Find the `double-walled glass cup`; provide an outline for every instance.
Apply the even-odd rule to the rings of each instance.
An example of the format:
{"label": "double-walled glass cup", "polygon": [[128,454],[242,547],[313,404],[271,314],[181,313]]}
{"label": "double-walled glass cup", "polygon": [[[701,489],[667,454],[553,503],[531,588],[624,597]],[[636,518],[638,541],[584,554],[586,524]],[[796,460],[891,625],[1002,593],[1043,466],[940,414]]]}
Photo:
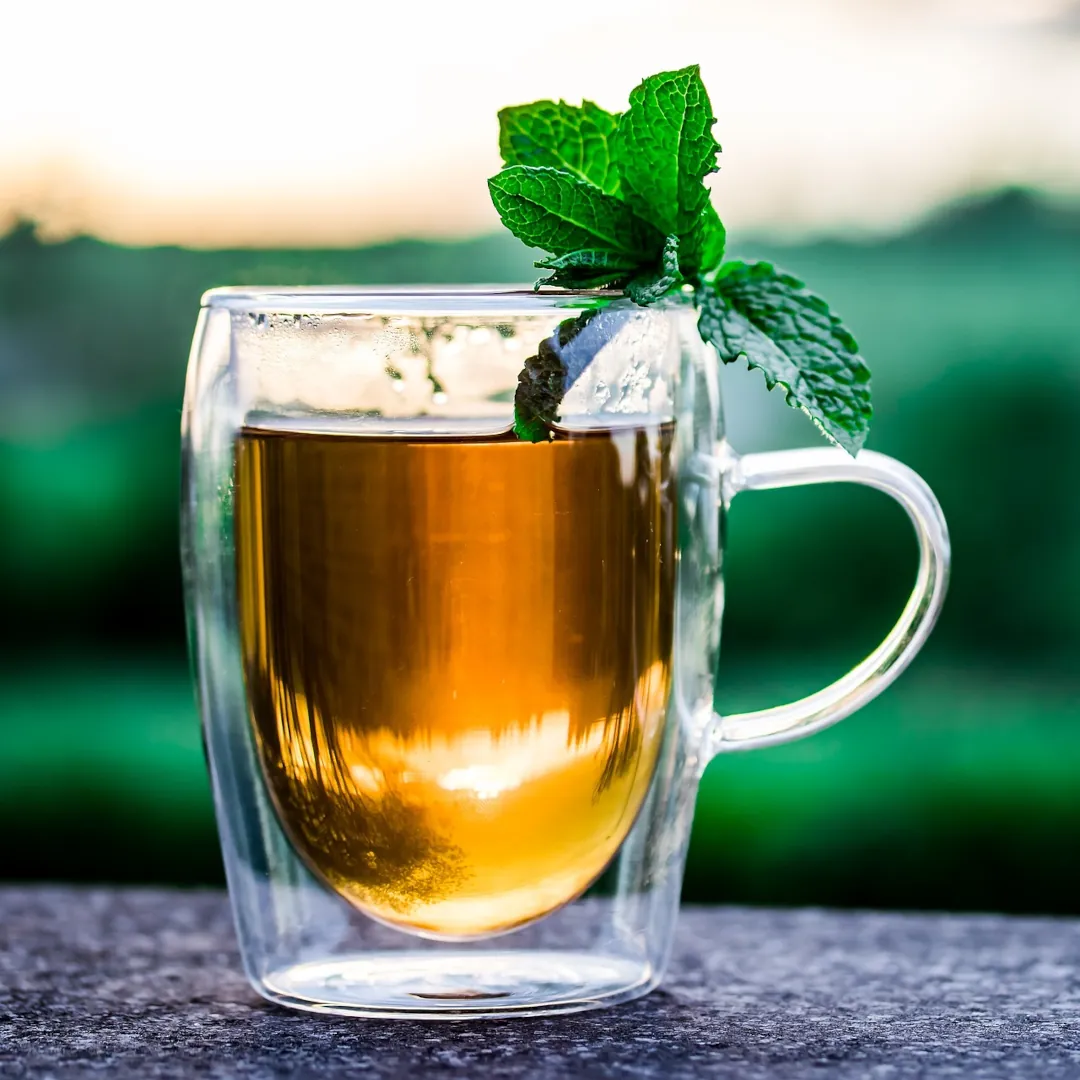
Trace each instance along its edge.
{"label": "double-walled glass cup", "polygon": [[[698,779],[715,753],[776,743],[812,733],[853,712],[892,681],[922,645],[942,604],[949,558],[946,528],[933,494],[910,469],[878,454],[819,449],[739,456],[724,443],[716,357],[697,335],[694,307],[677,300],[642,309],[617,296],[513,290],[250,290],[217,290],[204,297],[189,367],[183,422],[183,554],[190,633],[222,848],[244,965],[254,987],[272,1001],[311,1010],[370,1016],[455,1017],[563,1013],[629,1000],[658,985],[669,957]],[[723,513],[739,491],[845,480],[880,488],[902,504],[914,524],[921,552],[914,591],[891,634],[862,664],[831,686],[797,703],[722,718],[712,711],[722,615]],[[556,421],[533,443],[514,436],[514,395],[523,369],[532,396],[569,381]]]}

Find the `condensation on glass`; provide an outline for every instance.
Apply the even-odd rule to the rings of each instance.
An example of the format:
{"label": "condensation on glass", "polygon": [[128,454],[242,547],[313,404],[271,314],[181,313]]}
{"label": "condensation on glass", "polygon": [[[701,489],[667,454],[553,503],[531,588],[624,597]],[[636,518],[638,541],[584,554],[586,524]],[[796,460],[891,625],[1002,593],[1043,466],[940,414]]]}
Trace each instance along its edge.
{"label": "condensation on glass", "polygon": [[[618,297],[519,290],[224,290],[205,296],[191,353],[183,419],[183,560],[190,636],[221,840],[244,966],[255,988],[271,1000],[309,1010],[372,1016],[462,1017],[569,1012],[626,1001],[658,985],[670,953],[697,781],[713,754],[801,737],[850,714],[896,677],[925,640],[942,602],[948,566],[948,536],[935,498],[915,474],[887,457],[823,449],[740,456],[725,445],[715,357],[696,332],[694,307],[676,300],[644,309]],[[722,514],[737,491],[831,481],[866,483],[898,499],[914,523],[921,553],[914,592],[890,635],[861,665],[827,689],[795,703],[722,719],[712,711],[722,612]],[[523,443],[511,431],[518,374],[542,346],[558,350],[575,377],[546,442]]]}

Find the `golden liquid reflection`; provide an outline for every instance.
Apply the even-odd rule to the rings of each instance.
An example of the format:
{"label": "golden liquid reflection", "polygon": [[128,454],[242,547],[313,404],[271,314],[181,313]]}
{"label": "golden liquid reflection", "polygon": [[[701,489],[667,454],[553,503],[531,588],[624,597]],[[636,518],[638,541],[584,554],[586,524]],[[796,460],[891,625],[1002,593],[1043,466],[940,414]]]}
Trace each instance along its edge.
{"label": "golden liquid reflection", "polygon": [[534,919],[578,895],[605,868],[631,826],[648,789],[661,740],[670,679],[674,590],[674,504],[670,478],[670,428],[660,425],[531,445],[505,440],[418,440],[246,430],[237,451],[236,519],[241,632],[254,731],[268,785],[283,826],[306,862],[346,898],[375,917],[422,932],[459,938],[500,931]]}

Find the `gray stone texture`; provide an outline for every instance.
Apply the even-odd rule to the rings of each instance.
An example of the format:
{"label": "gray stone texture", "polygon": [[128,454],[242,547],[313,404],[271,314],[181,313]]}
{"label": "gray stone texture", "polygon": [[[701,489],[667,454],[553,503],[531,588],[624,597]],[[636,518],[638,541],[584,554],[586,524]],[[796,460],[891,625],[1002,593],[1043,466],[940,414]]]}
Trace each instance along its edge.
{"label": "gray stone texture", "polygon": [[25,888],[0,890],[0,1077],[329,1077],[438,1076],[525,1078],[586,1077],[769,1080],[801,1078],[1080,1078],[1080,922],[1050,919],[698,908],[683,911],[675,960],[663,988],[646,998],[614,1009],[551,1019],[436,1023],[325,1018],[269,1006],[250,989],[240,970],[225,897],[213,892]]}

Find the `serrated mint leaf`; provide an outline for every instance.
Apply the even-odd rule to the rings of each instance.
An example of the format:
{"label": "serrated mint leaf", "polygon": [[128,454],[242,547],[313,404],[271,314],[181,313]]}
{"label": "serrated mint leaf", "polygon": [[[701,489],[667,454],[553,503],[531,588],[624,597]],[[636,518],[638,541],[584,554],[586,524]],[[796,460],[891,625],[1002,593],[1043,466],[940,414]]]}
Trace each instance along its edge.
{"label": "serrated mint leaf", "polygon": [[637,275],[626,286],[626,295],[636,303],[643,306],[653,303],[667,294],[683,281],[679,258],[680,242],[677,236],[666,237],[659,268]]}
{"label": "serrated mint leaf", "polygon": [[568,173],[548,167],[509,166],[488,181],[493,202],[505,225],[527,245],[544,249],[558,256],[580,250],[605,249],[626,257],[631,263],[645,262],[656,257],[663,245],[663,237],[619,199]]}
{"label": "serrated mint leaf", "polygon": [[707,275],[719,268],[724,256],[726,241],[726,230],[711,202],[707,201],[692,230],[682,239],[680,262],[686,275]]}
{"label": "serrated mint leaf", "polygon": [[532,442],[547,441],[551,436],[550,426],[557,420],[559,408],[566,393],[583,373],[599,351],[611,341],[633,315],[633,310],[595,308],[560,323],[554,334],[541,343],[535,356],[528,358],[519,377],[515,395],[514,430],[520,439]]}
{"label": "serrated mint leaf", "polygon": [[500,129],[499,144],[504,164],[559,168],[595,185],[608,194],[618,194],[619,176],[611,154],[610,141],[616,129],[619,117],[586,100],[579,106],[545,100],[506,108],[499,112]]}
{"label": "serrated mint leaf", "polygon": [[604,248],[574,250],[558,256],[549,256],[534,263],[535,267],[547,269],[583,268],[602,269],[633,268],[636,264],[632,258],[621,253]]}
{"label": "serrated mint leaf", "polygon": [[734,262],[725,265],[713,283],[704,285],[698,292],[699,328],[702,338],[714,345],[722,361],[731,362],[744,355],[751,366],[762,369],[769,390],[779,383],[786,391],[788,404],[803,410],[828,438],[854,456],[865,441],[872,413],[869,370],[859,354],[855,340],[823,300],[808,290],[800,280],[777,270],[767,262],[750,263]]}
{"label": "serrated mint leaf", "polygon": [[630,274],[626,273],[613,277],[607,272],[591,272],[581,269],[570,268],[556,271],[547,277],[539,279],[534,283],[534,289],[538,290],[543,287],[555,287],[572,290],[615,289],[621,289],[630,279]]}
{"label": "serrated mint leaf", "polygon": [[537,268],[555,271],[550,277],[537,282],[537,288],[541,285],[557,285],[565,287],[583,289],[611,286],[622,286],[637,270],[637,263],[626,256],[606,249],[586,249],[559,256],[552,256],[534,263]]}
{"label": "serrated mint leaf", "polygon": [[543,269],[560,270],[579,269],[599,273],[607,272],[616,274],[636,269],[637,261],[621,253],[602,248],[594,248],[569,252],[560,256],[552,256],[535,262],[535,267]]}
{"label": "serrated mint leaf", "polygon": [[716,155],[720,148],[710,130],[715,122],[697,64],[677,71],[665,72],[646,78],[630,95],[630,109],[620,117],[613,144],[615,161],[620,174],[622,198],[640,215],[666,234],[684,235],[693,229],[709,197],[702,179],[716,169]]}

